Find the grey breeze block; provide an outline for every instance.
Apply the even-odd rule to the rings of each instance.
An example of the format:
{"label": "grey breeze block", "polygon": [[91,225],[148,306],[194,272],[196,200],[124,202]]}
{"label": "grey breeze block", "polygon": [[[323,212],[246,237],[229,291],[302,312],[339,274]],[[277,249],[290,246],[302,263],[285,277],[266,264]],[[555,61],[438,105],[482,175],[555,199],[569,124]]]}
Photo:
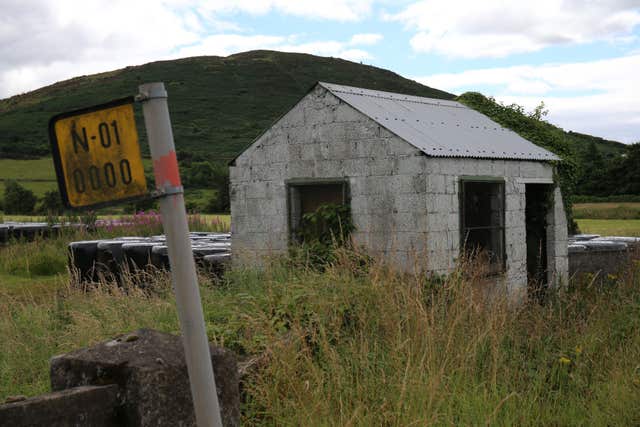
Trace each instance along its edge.
{"label": "grey breeze block", "polygon": [[[118,398],[124,426],[195,426],[195,417],[181,337],[152,330],[142,329],[89,348],[82,349],[52,358],[50,375],[52,390],[57,391],[85,385],[118,384],[120,391]],[[239,380],[235,355],[231,352],[216,346],[210,346],[213,367],[224,426],[239,426],[240,410]]]}

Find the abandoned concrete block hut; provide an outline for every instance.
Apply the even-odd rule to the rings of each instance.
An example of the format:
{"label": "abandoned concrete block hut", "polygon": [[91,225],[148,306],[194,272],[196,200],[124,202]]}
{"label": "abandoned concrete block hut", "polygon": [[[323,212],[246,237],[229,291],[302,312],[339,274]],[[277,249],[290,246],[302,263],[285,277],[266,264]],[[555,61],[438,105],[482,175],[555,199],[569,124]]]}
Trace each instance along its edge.
{"label": "abandoned concrete block hut", "polygon": [[295,106],[261,135],[230,164],[232,245],[235,259],[242,263],[252,263],[263,256],[286,251],[302,215],[327,202],[349,203],[356,230],[353,234],[355,241],[373,253],[385,256],[404,269],[422,269],[436,273],[446,273],[452,270],[463,248],[481,248],[489,254],[492,268],[511,291],[521,292],[527,288],[528,278],[536,277],[549,283],[567,275],[567,229],[561,194],[553,179],[555,155],[497,124],[484,115],[456,102],[322,83],[317,83]]}

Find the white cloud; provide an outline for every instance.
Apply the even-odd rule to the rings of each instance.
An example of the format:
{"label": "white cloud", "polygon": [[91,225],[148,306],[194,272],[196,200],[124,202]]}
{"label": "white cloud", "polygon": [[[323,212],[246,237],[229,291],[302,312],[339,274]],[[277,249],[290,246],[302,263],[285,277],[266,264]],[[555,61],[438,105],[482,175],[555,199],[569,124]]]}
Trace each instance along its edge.
{"label": "white cloud", "polygon": [[362,34],[356,34],[351,37],[349,44],[354,45],[375,45],[384,38],[381,34],[371,33],[364,33]]}
{"label": "white cloud", "polygon": [[355,21],[370,13],[372,0],[326,0],[321,3],[309,0],[218,0],[214,2],[191,0],[82,0],[2,0],[2,13],[0,17],[0,98],[12,95],[76,76],[110,70],[157,60],[196,55],[225,55],[253,49],[272,49],[339,57],[352,60],[372,59],[371,54],[357,47],[376,43],[382,37],[375,34],[357,34],[347,41],[324,40],[302,43],[300,37],[253,34],[230,20],[238,13],[262,14],[274,11],[283,14],[310,18]]}
{"label": "white cloud", "polygon": [[242,12],[259,15],[274,11],[290,15],[315,19],[323,19],[341,21],[358,21],[370,13],[373,0],[324,0],[320,3],[316,0],[219,0],[212,2],[190,2],[197,5],[200,13],[207,15]]}
{"label": "white cloud", "polygon": [[508,104],[514,102],[531,110],[543,100],[550,111],[549,120],[566,129],[602,136],[626,142],[640,141],[640,108],[637,100],[640,99],[640,87],[636,71],[640,69],[640,54],[616,58],[586,62],[562,64],[551,64],[536,66],[519,66],[472,70],[456,73],[438,74],[416,78],[423,84],[458,93],[469,90],[478,90]]}
{"label": "white cloud", "polygon": [[475,0],[450,0],[445,2],[437,0],[423,0],[411,4],[396,14],[386,14],[385,19],[403,23],[407,29],[416,31],[410,42],[415,52],[430,52],[452,57],[474,58],[487,57],[504,57],[512,54],[538,51],[551,45],[587,43],[599,40],[605,40],[618,43],[627,43],[633,39],[631,33],[640,23],[640,4],[634,0],[591,1],[585,0],[570,0],[566,1],[548,0],[529,1]]}
{"label": "white cloud", "polygon": [[61,0],[54,2],[38,1],[4,0],[0,20],[0,97],[35,88],[40,85],[75,76],[142,63],[161,58],[171,46],[196,42],[198,37],[193,18],[174,11],[167,7],[154,7],[154,2],[150,0],[131,2],[123,0],[114,0],[109,2]]}

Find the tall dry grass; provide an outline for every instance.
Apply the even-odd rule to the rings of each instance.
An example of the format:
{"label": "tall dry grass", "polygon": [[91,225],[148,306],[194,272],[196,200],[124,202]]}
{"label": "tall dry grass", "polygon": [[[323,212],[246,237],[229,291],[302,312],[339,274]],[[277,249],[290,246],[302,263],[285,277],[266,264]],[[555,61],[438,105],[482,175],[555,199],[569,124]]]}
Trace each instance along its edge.
{"label": "tall dry grass", "polygon": [[[638,265],[604,287],[579,282],[549,295],[544,305],[533,303],[516,306],[505,299],[479,291],[487,282],[473,265],[465,265],[449,277],[439,278],[399,273],[380,261],[372,260],[352,251],[338,251],[335,263],[321,272],[287,260],[275,260],[264,270],[233,270],[219,283],[202,277],[201,288],[209,338],[235,351],[247,369],[243,381],[243,423],[251,425],[640,425],[640,301]],[[144,326],[178,334],[179,329],[167,275],[157,274],[148,277],[152,285],[144,291],[103,286],[88,293],[64,284],[52,299],[0,296],[0,398],[9,394],[36,394],[48,389],[48,358]]]}
{"label": "tall dry grass", "polygon": [[564,425],[637,425],[640,420],[640,406],[636,397],[640,386],[640,299],[637,270],[605,290],[578,284],[551,295],[545,305],[531,304],[516,306],[497,296],[488,300],[477,286],[486,286],[483,278],[465,273],[477,270],[467,265],[443,281],[399,274],[380,263],[374,263],[364,274],[356,275],[351,272],[362,269],[347,256],[348,263],[332,267],[325,272],[269,270],[263,280],[264,300],[254,301],[246,312],[243,333],[250,331],[252,351],[263,345],[265,358],[246,386],[248,398],[245,421],[254,424],[291,425],[425,425],[437,424]]}

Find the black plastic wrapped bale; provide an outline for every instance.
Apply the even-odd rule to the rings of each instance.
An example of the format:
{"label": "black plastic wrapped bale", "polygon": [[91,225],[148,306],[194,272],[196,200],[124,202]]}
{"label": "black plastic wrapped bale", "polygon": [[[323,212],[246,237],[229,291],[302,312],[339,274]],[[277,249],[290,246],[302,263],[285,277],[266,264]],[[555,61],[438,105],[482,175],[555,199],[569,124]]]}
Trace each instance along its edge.
{"label": "black plastic wrapped bale", "polygon": [[214,240],[223,240],[230,241],[231,239],[231,234],[229,233],[214,233],[213,232],[212,237]]}
{"label": "black plastic wrapped bale", "polygon": [[54,224],[49,227],[48,237],[49,236],[59,236],[62,231],[63,231],[65,227],[69,227],[61,224]]}
{"label": "black plastic wrapped bale", "polygon": [[579,234],[575,235],[569,236],[569,240],[582,242],[583,241],[587,241],[595,239],[600,237],[600,235],[594,234]]}
{"label": "black plastic wrapped bale", "polygon": [[143,242],[139,242],[123,243],[122,248],[126,264],[130,271],[133,272],[137,270],[145,270],[151,263],[151,255],[153,246],[157,245],[157,243],[147,241]]}
{"label": "black plastic wrapped bale", "polygon": [[230,251],[230,246],[226,244],[214,243],[210,243],[208,244],[195,244],[191,247],[196,257],[203,257],[207,255],[222,253]]}
{"label": "black plastic wrapped bale", "polygon": [[9,232],[10,226],[2,224],[0,224],[0,244],[2,244],[6,243],[9,239]]}
{"label": "black plastic wrapped bale", "polygon": [[192,237],[207,237],[212,233],[208,232],[189,232],[189,236]]}
{"label": "black plastic wrapped bale", "polygon": [[207,272],[215,277],[221,277],[230,264],[231,258],[231,253],[228,252],[226,253],[213,254],[204,256],[203,261],[203,265]]}
{"label": "black plastic wrapped bale", "polygon": [[623,252],[628,249],[628,245],[623,242],[606,241],[598,240],[590,240],[588,241],[581,241],[580,244],[587,247],[587,250],[594,251],[614,251]]}
{"label": "black plastic wrapped bale", "polygon": [[68,245],[69,255],[69,266],[72,271],[77,271],[78,279],[82,282],[93,282],[97,281],[96,266],[97,244],[101,241],[97,240],[93,240],[89,241],[83,241],[73,242]]}
{"label": "black plastic wrapped bale", "polygon": [[211,255],[224,254],[229,253],[230,249],[228,245],[222,244],[217,244],[197,245],[197,244],[192,246],[193,253],[196,264],[200,266],[204,266],[204,257]]}
{"label": "black plastic wrapped bale", "polygon": [[124,243],[129,243],[131,241],[115,239],[98,242],[97,251],[96,259],[98,272],[106,276],[114,278],[118,281],[121,281],[121,274],[123,265],[125,261],[124,253],[122,247]]}
{"label": "black plastic wrapped bale", "polygon": [[34,240],[38,237],[46,236],[49,230],[48,224],[44,223],[29,223],[27,224],[16,224],[12,227],[11,232],[12,237],[17,239],[30,240]]}
{"label": "black plastic wrapped bale", "polygon": [[212,242],[229,241],[230,239],[230,234],[228,233],[207,233],[206,235],[196,237],[199,239],[205,239]]}
{"label": "black plastic wrapped bale", "polygon": [[151,261],[154,266],[166,270],[170,270],[170,264],[168,254],[168,247],[162,244],[160,245],[153,246],[151,254]]}

